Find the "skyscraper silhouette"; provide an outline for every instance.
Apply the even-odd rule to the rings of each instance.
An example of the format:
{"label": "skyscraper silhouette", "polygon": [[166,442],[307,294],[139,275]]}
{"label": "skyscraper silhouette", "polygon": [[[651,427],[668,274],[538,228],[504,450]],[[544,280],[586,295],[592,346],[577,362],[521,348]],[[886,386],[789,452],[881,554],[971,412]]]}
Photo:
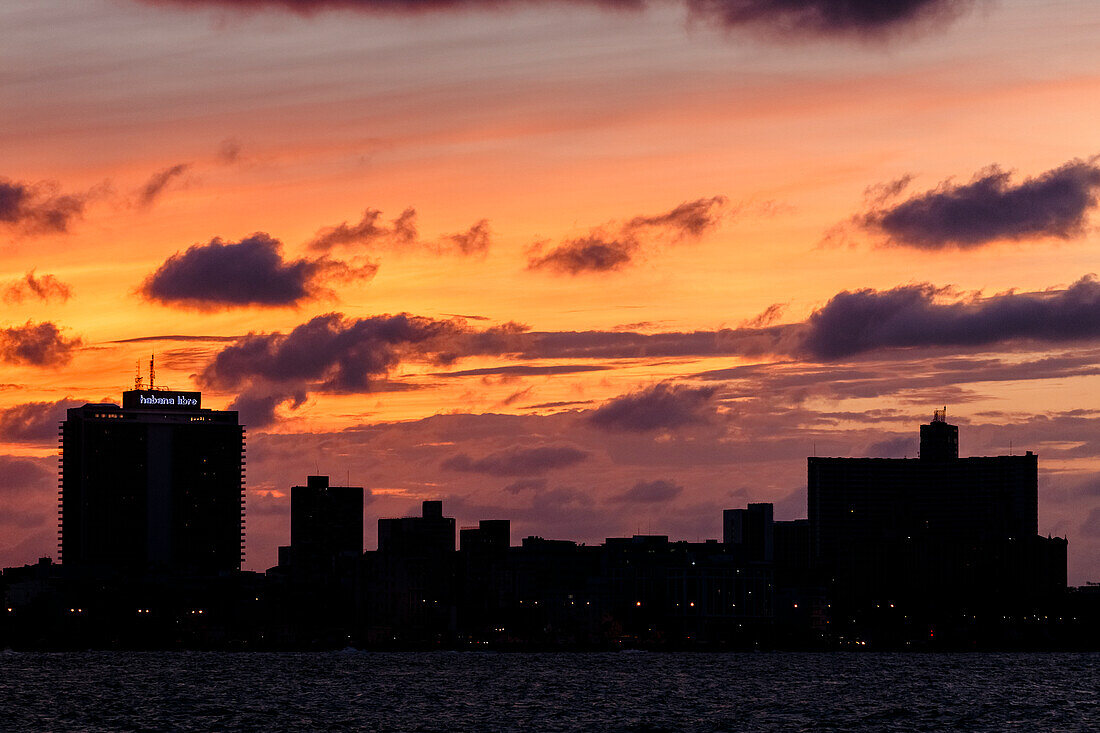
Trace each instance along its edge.
{"label": "skyscraper silhouette", "polygon": [[59,548],[64,565],[84,570],[129,573],[145,571],[206,574],[238,570],[243,558],[244,506],[244,430],[235,411],[201,410],[199,393],[156,390],[133,390],[123,393],[123,407],[111,403],[89,404],[69,410],[60,430],[62,456],[60,472]]}
{"label": "skyscraper silhouette", "polygon": [[908,609],[916,605],[941,610],[1023,602],[1052,588],[1065,587],[1066,542],[1037,537],[1037,456],[1029,451],[1020,456],[958,458],[958,427],[947,423],[943,412],[937,410],[931,423],[920,426],[921,456],[913,459],[808,457],[808,505],[812,559],[827,575],[834,600],[845,608],[860,609],[904,600]]}

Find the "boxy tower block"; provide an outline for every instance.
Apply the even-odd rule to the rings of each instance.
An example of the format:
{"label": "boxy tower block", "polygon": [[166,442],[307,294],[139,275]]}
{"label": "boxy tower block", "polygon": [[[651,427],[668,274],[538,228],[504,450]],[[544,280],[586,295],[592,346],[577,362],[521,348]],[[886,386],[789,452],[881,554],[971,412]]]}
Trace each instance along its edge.
{"label": "boxy tower block", "polygon": [[235,411],[202,410],[199,392],[177,392],[158,389],[135,389],[124,393],[122,407],[111,403],[89,404],[69,410],[60,430],[61,453],[59,507],[59,550],[64,565],[87,571],[130,573],[145,571],[205,575],[239,570],[244,551],[244,458],[245,432]]}

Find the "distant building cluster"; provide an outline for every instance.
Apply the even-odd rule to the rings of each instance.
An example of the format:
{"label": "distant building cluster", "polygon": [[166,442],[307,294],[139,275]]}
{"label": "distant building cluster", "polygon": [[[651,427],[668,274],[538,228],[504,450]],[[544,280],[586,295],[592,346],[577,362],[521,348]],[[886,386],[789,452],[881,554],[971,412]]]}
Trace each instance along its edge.
{"label": "distant building cluster", "polygon": [[331,485],[327,476],[312,476],[290,489],[291,535],[275,566],[265,573],[241,572],[244,542],[244,432],[235,413],[202,409],[199,394],[135,389],[124,394],[123,405],[91,404],[70,410],[60,432],[59,555],[63,561],[3,570],[0,645],[46,648],[125,647],[331,648],[349,645],[402,648],[884,648],[1099,647],[1100,587],[1066,589],[1067,540],[1037,536],[1037,456],[958,458],[958,429],[939,412],[921,431],[920,456],[906,459],[808,458],[808,519],[775,521],[771,503],[757,503],[723,512],[722,537],[700,542],[673,541],[661,534],[607,539],[601,546],[529,536],[513,547],[508,519],[487,519],[459,529],[439,501],[424,501],[421,516],[378,519],[378,549],[363,552],[363,488]]}

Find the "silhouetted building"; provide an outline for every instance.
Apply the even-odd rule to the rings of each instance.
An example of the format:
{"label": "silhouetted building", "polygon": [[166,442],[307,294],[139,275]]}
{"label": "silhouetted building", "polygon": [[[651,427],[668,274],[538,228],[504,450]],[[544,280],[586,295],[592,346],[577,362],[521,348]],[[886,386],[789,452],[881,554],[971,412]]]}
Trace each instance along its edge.
{"label": "silhouetted building", "polygon": [[435,641],[452,636],[457,628],[455,521],[453,517],[443,517],[441,501],[423,501],[421,517],[384,518],[378,519],[378,551],[364,554],[363,566],[365,595],[368,609],[367,624],[377,638],[398,641]]}
{"label": "silhouetted building", "polygon": [[958,428],[947,423],[939,410],[930,424],[921,427],[921,453],[918,459],[846,458],[808,458],[808,491],[811,555],[828,579],[833,600],[846,609],[877,607],[898,608],[902,600],[910,611],[917,606],[930,613],[1028,600],[1051,587],[1051,579],[1060,577],[1064,588],[1065,543],[1037,537],[1037,456],[1029,452],[1021,456],[958,458]]}
{"label": "silhouetted building", "polygon": [[459,531],[460,559],[460,580],[459,624],[465,631],[481,635],[500,635],[495,630],[505,626],[506,591],[512,586],[508,565],[510,542],[510,520],[480,520],[477,527],[464,527]]}
{"label": "silhouetted building", "polygon": [[329,476],[308,476],[306,485],[291,487],[291,530],[290,563],[313,572],[333,572],[339,558],[357,558],[363,553],[363,487],[329,486]]}
{"label": "silhouetted building", "polygon": [[215,573],[239,570],[243,557],[244,497],[244,429],[238,422],[237,412],[200,409],[200,393],[134,389],[123,394],[123,407],[106,402],[69,409],[60,431],[61,444],[59,542],[60,555],[66,568],[119,572],[155,571],[198,573]]}
{"label": "silhouetted building", "polygon": [[392,552],[402,554],[434,554],[455,551],[455,519],[442,516],[442,501],[424,501],[422,505],[422,517],[380,518],[378,522],[378,550],[382,552]]}
{"label": "silhouetted building", "polygon": [[932,421],[920,426],[920,446],[919,457],[928,460],[942,461],[959,459],[958,426],[946,423],[946,408],[942,410],[935,410]]}
{"label": "silhouetted building", "polygon": [[749,503],[746,509],[728,509],[723,511],[723,543],[739,547],[745,560],[760,561],[772,561],[774,551],[773,522],[773,505],[769,503]]}
{"label": "silhouetted building", "polygon": [[480,520],[477,527],[463,527],[459,534],[460,551],[480,555],[494,556],[506,554],[510,544],[510,520]]}

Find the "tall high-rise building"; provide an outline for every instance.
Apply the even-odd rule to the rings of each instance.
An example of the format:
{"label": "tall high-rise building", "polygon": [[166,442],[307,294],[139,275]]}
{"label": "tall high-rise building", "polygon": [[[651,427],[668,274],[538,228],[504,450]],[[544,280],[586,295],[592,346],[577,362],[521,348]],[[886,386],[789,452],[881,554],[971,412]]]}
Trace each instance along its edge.
{"label": "tall high-rise building", "polygon": [[244,551],[244,428],[239,424],[237,412],[202,409],[200,393],[137,389],[124,392],[122,407],[112,403],[90,404],[70,409],[60,431],[61,455],[59,505],[59,550],[64,565],[89,570],[127,572],[216,573],[239,570]]}
{"label": "tall high-rise building", "polygon": [[329,476],[308,476],[306,486],[296,486],[291,488],[291,560],[296,566],[332,572],[339,557],[359,558],[363,550],[363,508],[364,492],[362,487],[330,486]]}
{"label": "tall high-rise building", "polygon": [[920,458],[901,459],[812,457],[808,459],[808,502],[812,559],[828,574],[838,597],[892,599],[907,596],[929,603],[939,599],[1024,597],[1065,583],[1065,543],[1037,537],[1037,456],[1029,451],[1022,455],[959,458],[957,427],[946,423],[944,414],[938,410],[931,423],[920,427]]}
{"label": "tall high-rise building", "polygon": [[749,503],[746,509],[728,509],[723,511],[723,543],[739,547],[743,560],[772,562],[774,553],[774,536],[773,505],[769,503]]}

